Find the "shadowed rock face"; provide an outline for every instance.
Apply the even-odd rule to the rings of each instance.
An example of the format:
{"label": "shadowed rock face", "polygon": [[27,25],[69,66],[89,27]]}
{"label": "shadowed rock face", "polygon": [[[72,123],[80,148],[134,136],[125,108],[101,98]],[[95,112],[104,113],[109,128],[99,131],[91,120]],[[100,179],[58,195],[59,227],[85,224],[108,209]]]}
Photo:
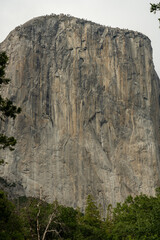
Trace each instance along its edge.
{"label": "shadowed rock face", "polygon": [[86,197],[89,193],[94,195],[104,208],[110,203],[114,204],[118,201],[122,201],[129,194],[137,194],[141,192],[148,194],[154,194],[155,187],[159,184],[160,173],[159,162],[159,80],[155,72],[152,60],[152,51],[150,41],[146,36],[136,32],[105,27],[89,22],[71,17],[53,15],[34,19],[15,29],[0,46],[0,50],[6,51],[10,59],[6,75],[13,80],[4,90],[4,94],[10,97],[17,105],[21,106],[23,110],[16,120],[8,122],[3,126],[5,133],[16,136],[18,143],[14,152],[4,151],[8,164],[0,167],[1,184],[8,184],[10,192],[15,195],[39,196],[40,189],[47,201],[52,201],[56,198],[63,204],[84,207]]}

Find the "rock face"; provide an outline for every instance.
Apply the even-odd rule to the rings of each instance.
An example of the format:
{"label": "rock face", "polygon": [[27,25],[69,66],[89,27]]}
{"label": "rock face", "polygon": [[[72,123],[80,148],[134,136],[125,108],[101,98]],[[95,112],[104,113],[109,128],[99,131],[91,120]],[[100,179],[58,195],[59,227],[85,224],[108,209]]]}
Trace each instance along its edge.
{"label": "rock face", "polygon": [[154,68],[150,40],[140,33],[126,30],[114,29],[71,17],[51,15],[34,19],[15,29],[0,46],[0,50],[6,51],[10,59],[6,74],[12,81],[3,91],[13,102],[22,107],[22,113],[13,121],[9,121],[2,127],[7,135],[14,135],[18,141],[15,152],[6,151],[0,155],[5,154],[8,164],[0,167],[0,179],[1,185],[5,186],[15,195],[39,196],[39,191],[50,202],[57,198],[60,203],[72,206],[80,206],[83,210],[87,194],[93,194],[105,209],[107,204],[123,200],[129,194],[137,194],[141,192],[154,195],[155,187],[159,185],[160,175],[159,144],[159,80]]}

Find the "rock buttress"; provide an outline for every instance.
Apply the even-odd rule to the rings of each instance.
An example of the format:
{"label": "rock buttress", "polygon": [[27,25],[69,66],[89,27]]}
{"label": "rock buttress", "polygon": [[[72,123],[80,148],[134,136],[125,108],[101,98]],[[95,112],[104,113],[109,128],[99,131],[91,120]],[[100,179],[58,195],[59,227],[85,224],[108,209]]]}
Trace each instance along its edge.
{"label": "rock buttress", "polygon": [[13,121],[7,122],[3,128],[5,133],[15,136],[18,141],[15,152],[4,152],[8,164],[0,167],[0,175],[8,184],[13,183],[12,193],[29,196],[39,196],[40,190],[46,200],[51,202],[56,198],[60,203],[74,207],[79,206],[83,209],[85,205],[85,201],[88,194],[93,194],[105,209],[108,204],[124,200],[128,194],[137,194],[141,192],[148,194],[154,194],[155,188],[159,183],[159,80],[155,72],[152,60],[152,51],[150,41],[146,36],[136,32],[105,27],[89,22],[71,17],[53,15],[34,19],[15,29],[0,46],[0,50],[6,51],[10,59],[6,74],[12,81],[3,91],[5,95],[11,98],[17,105],[22,107],[22,113]]}

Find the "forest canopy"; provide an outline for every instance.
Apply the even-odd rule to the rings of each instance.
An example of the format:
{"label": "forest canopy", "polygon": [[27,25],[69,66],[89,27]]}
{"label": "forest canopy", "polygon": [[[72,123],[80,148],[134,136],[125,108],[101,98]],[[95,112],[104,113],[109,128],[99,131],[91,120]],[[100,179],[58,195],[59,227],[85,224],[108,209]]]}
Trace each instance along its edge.
{"label": "forest canopy", "polygon": [[13,201],[9,201],[5,193],[1,191],[0,194],[0,239],[3,240],[30,240],[34,239],[41,240],[63,239],[72,240],[137,240],[156,240],[160,239],[160,189],[158,189],[155,197],[142,194],[135,197],[130,196],[122,203],[117,203],[115,209],[109,204],[105,218],[101,216],[103,215],[101,206],[97,205],[96,201],[94,200],[93,196],[89,195],[86,201],[86,206],[84,214],[79,209],[75,209],[61,205],[56,200],[51,204],[45,202],[40,199],[21,197]]}

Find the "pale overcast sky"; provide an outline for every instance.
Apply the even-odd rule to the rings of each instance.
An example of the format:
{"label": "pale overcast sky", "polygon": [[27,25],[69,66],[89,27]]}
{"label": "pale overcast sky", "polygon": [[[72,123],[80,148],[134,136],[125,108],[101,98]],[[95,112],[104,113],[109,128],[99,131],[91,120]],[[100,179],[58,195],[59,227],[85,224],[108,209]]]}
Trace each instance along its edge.
{"label": "pale overcast sky", "polygon": [[9,33],[12,30],[17,26],[26,22],[34,17],[53,13],[58,14],[62,13],[71,15],[77,17],[86,19],[104,25],[114,27],[125,28],[141,32],[148,36],[151,39],[153,51],[153,55],[155,67],[158,74],[160,77],[160,31],[159,24],[157,19],[160,17],[160,13],[154,14],[150,12],[150,2],[154,3],[158,3],[160,1],[150,0],[0,0],[0,7],[1,11],[0,18],[0,27],[1,31],[0,38],[1,43]]}

